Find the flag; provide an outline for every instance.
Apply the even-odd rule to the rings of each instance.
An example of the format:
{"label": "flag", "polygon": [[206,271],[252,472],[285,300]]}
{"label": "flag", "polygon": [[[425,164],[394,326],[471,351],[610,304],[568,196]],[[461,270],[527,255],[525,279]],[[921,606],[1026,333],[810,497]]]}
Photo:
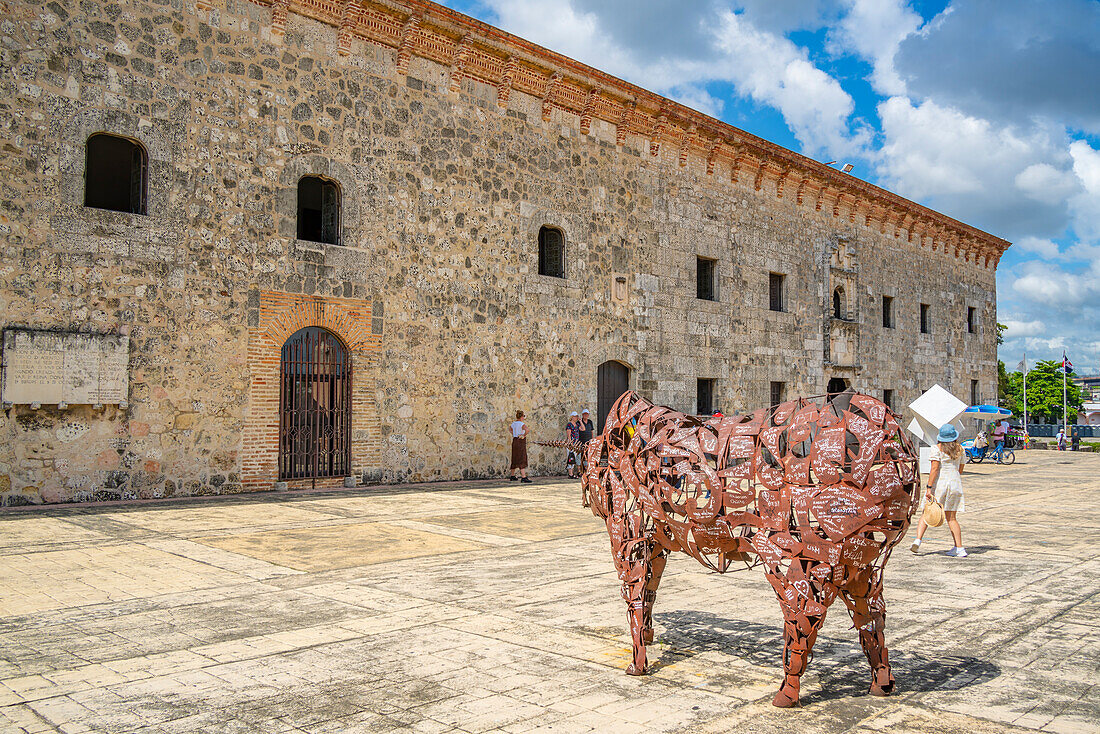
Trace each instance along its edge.
{"label": "flag", "polygon": [[1062,371],[1068,374],[1073,370],[1073,365],[1068,359],[1064,350],[1063,355]]}
{"label": "flag", "polygon": [[1017,366],[1017,371],[1022,372],[1026,372],[1026,364],[1024,360],[1021,360]]}

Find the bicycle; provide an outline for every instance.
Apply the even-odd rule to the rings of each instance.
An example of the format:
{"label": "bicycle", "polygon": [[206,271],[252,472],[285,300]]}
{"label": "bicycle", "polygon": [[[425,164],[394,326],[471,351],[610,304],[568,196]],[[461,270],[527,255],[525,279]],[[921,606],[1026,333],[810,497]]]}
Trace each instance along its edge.
{"label": "bicycle", "polygon": [[1016,461],[1015,453],[1013,450],[1006,447],[1001,453],[999,459],[995,451],[989,453],[987,457],[988,458],[995,463],[1006,465],[1011,465]]}

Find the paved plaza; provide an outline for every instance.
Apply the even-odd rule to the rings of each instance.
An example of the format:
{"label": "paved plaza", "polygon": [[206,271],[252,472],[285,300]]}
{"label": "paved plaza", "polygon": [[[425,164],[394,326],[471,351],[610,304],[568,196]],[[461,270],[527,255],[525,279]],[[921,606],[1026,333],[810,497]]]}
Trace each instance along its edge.
{"label": "paved plaza", "polygon": [[683,555],[671,558],[656,606],[657,643],[649,649],[653,675],[636,679],[622,674],[630,658],[626,616],[602,523],[581,507],[577,482],[551,478],[527,485],[496,481],[4,511],[0,524],[0,731],[204,732],[547,731],[955,732],[1100,732],[1100,454],[1024,452],[1014,467],[980,466],[966,480],[968,512],[962,517],[969,559],[950,559],[947,528],[932,529],[919,556],[900,545],[887,568],[888,638],[898,692],[886,700],[865,695],[870,673],[843,605],[834,605],[803,684],[802,710],[774,710],[769,702],[781,679],[781,616],[773,592],[757,569],[719,577]]}

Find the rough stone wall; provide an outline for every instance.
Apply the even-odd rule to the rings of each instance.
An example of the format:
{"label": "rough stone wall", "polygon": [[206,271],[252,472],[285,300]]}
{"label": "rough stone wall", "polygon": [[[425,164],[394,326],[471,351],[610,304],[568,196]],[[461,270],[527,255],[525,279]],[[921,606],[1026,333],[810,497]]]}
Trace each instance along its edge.
{"label": "rough stone wall", "polygon": [[[352,429],[362,431],[352,459],[360,481],[427,480],[499,475],[507,468],[507,424],[515,408],[526,410],[534,438],[559,438],[569,410],[596,407],[596,367],[613,358],[631,367],[630,385],[655,401],[693,412],[697,377],[717,379],[715,400],[726,412],[766,404],[771,380],[786,382],[788,395],[822,393],[833,375],[878,396],[889,388],[902,406],[936,381],[967,400],[971,378],[990,396],[996,385],[994,269],[909,242],[885,228],[796,201],[792,192],[729,171],[666,147],[651,157],[648,139],[631,133],[617,146],[615,125],[594,119],[585,135],[579,117],[555,108],[544,122],[541,100],[515,90],[501,112],[494,88],[468,78],[452,91],[448,69],[416,56],[398,73],[398,52],[351,38],[349,55],[337,54],[338,30],[292,13],[283,35],[271,34],[271,9],[236,0],[198,11],[193,2],[0,2],[0,167],[0,310],[3,326],[129,334],[131,345],[129,407],[12,407],[0,412],[0,494],[6,504],[242,491],[250,452],[270,450],[245,441],[246,426],[272,421],[272,400],[254,391],[258,357],[249,351],[250,333],[260,325],[260,293],[366,303],[376,345],[354,366],[374,382]],[[99,130],[141,141],[149,155],[148,216],[83,208],[84,141]],[[296,240],[296,182],[306,173],[332,177],[343,190],[341,246]],[[537,232],[543,224],[560,228],[566,238],[567,278],[537,273]],[[695,299],[696,256],[717,259],[719,298],[714,303]],[[831,287],[843,276],[855,324],[831,319]],[[768,272],[786,273],[788,311],[768,310]],[[562,470],[559,452],[531,448],[534,473]],[[850,365],[829,361],[838,334],[859,346]],[[897,329],[881,329],[879,302],[883,293],[895,295]],[[933,304],[933,334],[916,334],[920,302]],[[965,334],[966,305],[979,307],[979,333]],[[627,280],[626,299],[611,298],[616,274]],[[844,268],[832,264],[838,247],[850,253]]]}

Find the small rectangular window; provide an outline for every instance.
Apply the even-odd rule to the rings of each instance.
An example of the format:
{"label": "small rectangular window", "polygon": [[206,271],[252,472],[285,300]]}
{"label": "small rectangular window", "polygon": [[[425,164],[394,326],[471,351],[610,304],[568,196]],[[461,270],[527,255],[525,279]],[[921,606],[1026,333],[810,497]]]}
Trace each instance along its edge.
{"label": "small rectangular window", "polygon": [[882,298],[882,324],[883,328],[894,328],[893,307],[893,297],[883,295]]}
{"label": "small rectangular window", "polygon": [[968,333],[975,333],[976,325],[976,307],[968,307],[967,312],[967,329]]}
{"label": "small rectangular window", "polygon": [[697,381],[697,415],[712,415],[714,411],[713,397],[715,380],[699,378]]}
{"label": "small rectangular window", "polygon": [[776,273],[769,273],[769,308],[773,311],[781,312],[785,310],[785,300],[784,287],[785,275]]}
{"label": "small rectangular window", "polygon": [[894,410],[894,391],[891,389],[883,389],[883,397],[882,401],[890,410]]}
{"label": "small rectangular window", "polygon": [[920,332],[926,334],[930,333],[930,306],[927,304],[920,304]]}
{"label": "small rectangular window", "polygon": [[703,300],[708,300],[713,301],[717,300],[716,267],[716,261],[711,259],[701,257],[697,257],[697,298]]}
{"label": "small rectangular window", "polygon": [[784,401],[785,391],[785,382],[770,382],[770,404],[774,406],[778,405]]}
{"label": "small rectangular window", "polygon": [[549,227],[541,227],[538,234],[539,258],[538,262],[539,274],[559,278],[565,278],[565,261],[564,236],[560,230]]}
{"label": "small rectangular window", "polygon": [[977,380],[971,380],[970,395],[971,405],[976,405],[980,404],[979,381]]}

